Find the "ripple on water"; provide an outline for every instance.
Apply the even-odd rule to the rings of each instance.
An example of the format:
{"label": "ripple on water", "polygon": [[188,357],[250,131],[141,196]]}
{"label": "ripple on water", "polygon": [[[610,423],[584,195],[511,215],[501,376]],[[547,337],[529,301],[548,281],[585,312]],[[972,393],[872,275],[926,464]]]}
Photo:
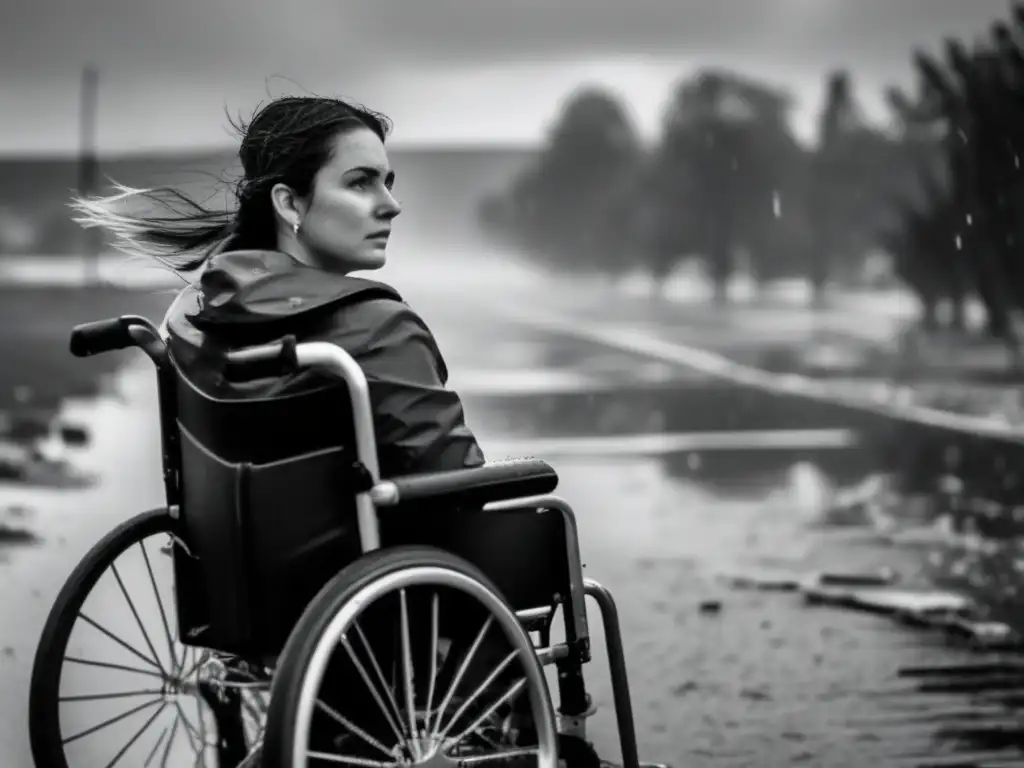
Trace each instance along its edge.
{"label": "ripple on water", "polygon": [[[1009,707],[991,702],[977,709],[976,696],[967,692],[925,693],[917,682],[899,678],[900,669],[923,665],[950,665],[978,659],[976,653],[952,645],[940,636],[901,626],[884,617],[806,605],[796,592],[729,592],[717,577],[730,569],[757,567],[791,574],[824,569],[858,574],[889,566],[912,582],[927,579],[927,549],[894,545],[868,528],[816,526],[784,473],[757,498],[718,496],[712,489],[669,478],[663,466],[654,460],[630,462],[622,473],[594,463],[559,464],[565,497],[575,500],[588,564],[617,597],[625,629],[641,742],[650,753],[680,764],[712,766],[801,763],[858,767],[870,760],[885,764],[964,752],[1005,757],[1009,747],[1005,722],[1024,722]],[[710,598],[721,601],[721,612],[702,613],[699,605]]]}

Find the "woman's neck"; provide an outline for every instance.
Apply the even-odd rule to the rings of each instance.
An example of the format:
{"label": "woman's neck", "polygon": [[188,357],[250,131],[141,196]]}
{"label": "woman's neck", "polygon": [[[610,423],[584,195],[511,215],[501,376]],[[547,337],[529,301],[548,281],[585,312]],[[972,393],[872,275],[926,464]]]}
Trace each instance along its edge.
{"label": "woman's neck", "polygon": [[300,264],[315,269],[334,274],[343,275],[349,274],[352,270],[341,268],[337,261],[318,258],[298,242],[293,241],[285,244],[278,249]]}

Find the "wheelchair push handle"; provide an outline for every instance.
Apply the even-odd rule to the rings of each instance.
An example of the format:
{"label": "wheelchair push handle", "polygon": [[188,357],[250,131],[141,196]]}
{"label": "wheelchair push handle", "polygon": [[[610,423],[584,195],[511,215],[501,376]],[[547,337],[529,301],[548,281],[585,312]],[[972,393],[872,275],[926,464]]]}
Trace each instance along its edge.
{"label": "wheelchair push handle", "polygon": [[145,337],[158,337],[158,332],[148,319],[135,315],[124,315],[118,317],[84,323],[74,327],[70,337],[70,352],[77,357],[87,357],[111,351],[138,346],[141,340],[138,332],[143,330]]}
{"label": "wheelchair push handle", "polygon": [[225,378],[237,382],[252,381],[265,378],[274,378],[295,372],[299,367],[296,336],[289,335],[277,342],[235,350],[226,354]]}

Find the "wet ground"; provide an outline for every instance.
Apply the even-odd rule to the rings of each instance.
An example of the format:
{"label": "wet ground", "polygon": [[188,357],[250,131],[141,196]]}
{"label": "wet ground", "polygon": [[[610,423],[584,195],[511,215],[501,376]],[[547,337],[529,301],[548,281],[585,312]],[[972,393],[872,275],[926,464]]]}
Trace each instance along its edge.
{"label": "wet ground", "polygon": [[[993,692],[978,695],[946,685],[921,694],[919,681],[899,674],[908,668],[979,660],[977,654],[929,633],[866,614],[806,605],[797,594],[728,590],[721,577],[740,572],[804,573],[812,570],[860,571],[889,565],[909,580],[924,577],[928,548],[895,545],[870,528],[827,528],[817,524],[829,471],[844,481],[856,479],[865,458],[855,446],[832,447],[810,438],[806,445],[746,452],[693,449],[664,455],[657,451],[549,456],[563,478],[558,492],[576,508],[587,575],[609,586],[620,604],[641,754],[678,766],[780,766],[949,765],[1024,765],[1024,752],[1015,748],[1021,717]],[[610,436],[665,431],[665,413],[684,408],[689,388],[706,377],[531,326],[477,313],[469,324],[451,299],[417,304],[438,335],[452,373],[452,386],[465,392],[470,420],[494,459],[513,437],[521,450],[535,436]],[[28,766],[25,702],[32,655],[47,611],[67,574],[96,539],[130,514],[161,502],[152,381],[144,364],[120,379],[116,396],[74,406],[78,419],[92,426],[95,440],[73,458],[102,477],[99,485],[86,491],[33,493],[26,523],[44,539],[39,546],[1,549],[0,751],[7,766]],[[600,623],[593,614],[595,658],[587,678],[601,709],[590,725],[601,754],[616,757],[614,723]],[[100,595],[95,610],[117,614],[108,620],[129,632],[132,618],[112,588]],[[614,392],[658,383],[658,387],[616,410]],[[27,501],[25,490],[0,486],[0,508]],[[81,747],[81,766],[100,765],[101,745]],[[102,636],[82,639],[84,649],[101,653]],[[146,578],[141,563],[125,571],[128,581]],[[138,744],[139,755],[124,764],[141,765],[151,745]],[[709,613],[699,608],[708,600],[721,601],[721,610]],[[552,390],[570,399],[543,407]],[[566,408],[574,399],[591,407]]]}

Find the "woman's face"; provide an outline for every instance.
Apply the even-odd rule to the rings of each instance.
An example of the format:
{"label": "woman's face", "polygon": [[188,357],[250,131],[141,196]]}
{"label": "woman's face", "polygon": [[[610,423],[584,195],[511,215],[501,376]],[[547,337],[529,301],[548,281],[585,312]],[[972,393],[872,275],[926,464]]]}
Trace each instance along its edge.
{"label": "woman's face", "polygon": [[300,245],[318,265],[331,271],[344,273],[382,268],[386,261],[386,249],[393,219],[400,213],[401,207],[391,194],[394,178],[383,142],[372,130],[361,127],[342,132],[334,139],[331,160],[316,174],[311,194],[301,218],[297,239]]}

